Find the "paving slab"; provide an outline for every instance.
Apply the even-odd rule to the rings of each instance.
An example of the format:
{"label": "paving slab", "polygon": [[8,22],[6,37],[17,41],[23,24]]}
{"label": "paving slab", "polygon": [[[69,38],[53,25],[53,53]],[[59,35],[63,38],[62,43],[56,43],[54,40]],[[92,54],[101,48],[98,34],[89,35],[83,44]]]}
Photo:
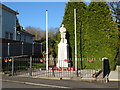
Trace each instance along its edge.
{"label": "paving slab", "polygon": [[118,71],[111,71],[109,75],[109,81],[120,81],[120,72]]}

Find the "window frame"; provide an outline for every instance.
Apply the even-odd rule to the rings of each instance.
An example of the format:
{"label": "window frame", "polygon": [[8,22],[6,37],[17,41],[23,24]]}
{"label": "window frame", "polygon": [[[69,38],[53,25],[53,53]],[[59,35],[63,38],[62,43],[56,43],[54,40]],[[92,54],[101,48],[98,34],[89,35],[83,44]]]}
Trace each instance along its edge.
{"label": "window frame", "polygon": [[[10,33],[10,39],[13,40],[13,33]],[[11,37],[12,35],[12,39]]]}
{"label": "window frame", "polygon": [[9,39],[9,33],[7,32],[5,32],[5,39]]}

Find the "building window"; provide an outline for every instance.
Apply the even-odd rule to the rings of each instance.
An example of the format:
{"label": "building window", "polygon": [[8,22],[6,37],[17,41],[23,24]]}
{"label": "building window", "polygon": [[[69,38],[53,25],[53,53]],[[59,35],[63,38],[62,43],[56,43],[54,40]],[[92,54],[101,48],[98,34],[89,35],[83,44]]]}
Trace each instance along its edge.
{"label": "building window", "polygon": [[13,40],[13,33],[10,33],[10,39]]}
{"label": "building window", "polygon": [[5,32],[5,37],[7,40],[9,36],[8,32]]}

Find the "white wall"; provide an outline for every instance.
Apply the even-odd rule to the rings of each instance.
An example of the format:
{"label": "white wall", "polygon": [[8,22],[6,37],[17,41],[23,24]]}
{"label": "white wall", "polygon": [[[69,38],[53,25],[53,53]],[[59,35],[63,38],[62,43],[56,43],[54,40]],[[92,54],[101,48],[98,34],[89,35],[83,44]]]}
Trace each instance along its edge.
{"label": "white wall", "polygon": [[[6,32],[10,33],[8,34],[13,33],[13,40],[15,40],[15,33],[16,19],[16,15],[13,13],[9,12],[6,10],[2,9],[2,38],[5,38],[5,32]],[[10,36],[10,35],[9,34],[9,36]]]}

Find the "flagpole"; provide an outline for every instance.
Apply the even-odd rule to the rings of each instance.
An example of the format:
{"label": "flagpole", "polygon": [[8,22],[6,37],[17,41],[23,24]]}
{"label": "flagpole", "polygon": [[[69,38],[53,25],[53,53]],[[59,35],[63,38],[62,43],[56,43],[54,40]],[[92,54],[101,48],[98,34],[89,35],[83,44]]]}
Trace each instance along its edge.
{"label": "flagpole", "polygon": [[46,70],[48,70],[48,10],[46,10]]}
{"label": "flagpole", "polygon": [[74,24],[75,36],[75,69],[77,72],[77,44],[76,31],[76,9],[74,9]]}

